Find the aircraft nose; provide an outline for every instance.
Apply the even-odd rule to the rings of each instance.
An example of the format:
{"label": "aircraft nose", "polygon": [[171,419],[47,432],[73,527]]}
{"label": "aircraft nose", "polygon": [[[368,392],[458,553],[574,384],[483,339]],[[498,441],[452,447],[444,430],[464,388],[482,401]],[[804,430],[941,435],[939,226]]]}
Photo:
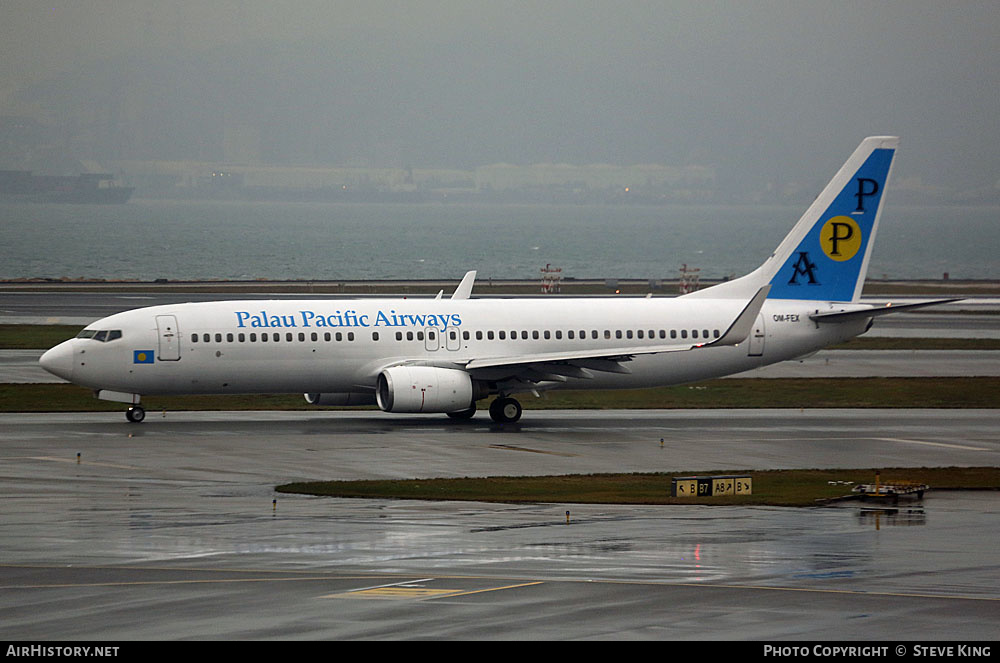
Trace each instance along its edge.
{"label": "aircraft nose", "polygon": [[39,363],[43,369],[56,376],[70,381],[74,367],[73,346],[73,339],[59,344],[45,352],[39,359]]}

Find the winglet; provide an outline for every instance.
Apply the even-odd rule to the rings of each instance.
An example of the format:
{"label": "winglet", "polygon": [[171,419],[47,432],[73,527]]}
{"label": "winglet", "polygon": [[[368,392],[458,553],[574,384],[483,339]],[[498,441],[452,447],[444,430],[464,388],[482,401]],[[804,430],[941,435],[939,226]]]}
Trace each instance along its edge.
{"label": "winglet", "polygon": [[770,290],[771,285],[765,285],[759,289],[740,314],[721,337],[711,342],[697,347],[706,347],[732,345],[737,345],[745,340],[750,334],[757,317]]}
{"label": "winglet", "polygon": [[451,297],[452,300],[464,299],[468,299],[470,298],[477,272],[474,270],[466,273],[465,275]]}

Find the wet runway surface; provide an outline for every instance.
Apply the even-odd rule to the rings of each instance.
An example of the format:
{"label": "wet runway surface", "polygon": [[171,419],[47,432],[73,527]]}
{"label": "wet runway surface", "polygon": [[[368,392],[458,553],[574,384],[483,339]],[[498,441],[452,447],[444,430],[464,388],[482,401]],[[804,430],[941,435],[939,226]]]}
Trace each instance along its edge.
{"label": "wet runway surface", "polygon": [[275,494],[272,487],[288,480],[650,471],[672,472],[754,468],[997,465],[1000,445],[994,411],[812,410],[530,412],[515,426],[497,427],[484,417],[465,423],[373,413],[154,413],[140,426],[126,424],[119,413],[0,415],[0,635],[15,639],[345,638],[636,639],[995,639],[1000,630],[1000,557],[994,545],[1000,494],[929,492],[921,502],[903,502],[894,514],[877,513],[858,503],[803,509],[761,507],[530,505],[378,500],[339,500]]}

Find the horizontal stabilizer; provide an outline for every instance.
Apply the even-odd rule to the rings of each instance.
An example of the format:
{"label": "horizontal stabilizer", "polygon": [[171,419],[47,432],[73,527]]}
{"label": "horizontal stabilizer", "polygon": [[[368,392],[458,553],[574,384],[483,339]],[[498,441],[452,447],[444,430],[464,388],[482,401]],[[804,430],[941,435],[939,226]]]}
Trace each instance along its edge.
{"label": "horizontal stabilizer", "polygon": [[890,303],[884,306],[842,311],[833,311],[811,314],[809,318],[816,322],[838,323],[867,318],[943,304],[959,301],[963,298],[952,298],[907,304],[894,305]]}

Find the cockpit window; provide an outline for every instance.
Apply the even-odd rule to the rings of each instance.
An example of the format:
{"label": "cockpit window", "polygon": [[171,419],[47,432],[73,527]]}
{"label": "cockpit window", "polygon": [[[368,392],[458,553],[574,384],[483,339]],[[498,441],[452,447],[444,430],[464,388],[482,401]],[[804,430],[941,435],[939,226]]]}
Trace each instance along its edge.
{"label": "cockpit window", "polygon": [[101,342],[113,341],[122,337],[122,330],[101,330],[83,329],[75,338],[92,339]]}

